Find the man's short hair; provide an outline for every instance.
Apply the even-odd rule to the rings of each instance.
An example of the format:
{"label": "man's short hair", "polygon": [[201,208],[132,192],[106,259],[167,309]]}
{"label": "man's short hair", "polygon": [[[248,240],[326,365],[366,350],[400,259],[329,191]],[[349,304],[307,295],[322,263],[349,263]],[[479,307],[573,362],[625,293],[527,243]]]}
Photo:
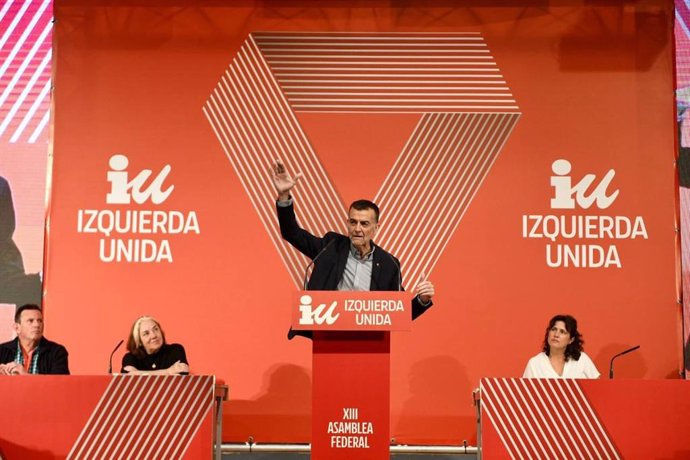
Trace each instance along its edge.
{"label": "man's short hair", "polygon": [[33,304],[26,304],[17,308],[15,314],[14,319],[15,323],[19,324],[20,322],[21,314],[25,311],[36,310],[40,312],[41,312],[41,308],[37,305]]}
{"label": "man's short hair", "polygon": [[370,209],[374,211],[376,220],[377,223],[379,220],[379,216],[380,212],[378,206],[374,202],[363,199],[353,201],[349,209],[354,209],[360,211],[366,210]]}

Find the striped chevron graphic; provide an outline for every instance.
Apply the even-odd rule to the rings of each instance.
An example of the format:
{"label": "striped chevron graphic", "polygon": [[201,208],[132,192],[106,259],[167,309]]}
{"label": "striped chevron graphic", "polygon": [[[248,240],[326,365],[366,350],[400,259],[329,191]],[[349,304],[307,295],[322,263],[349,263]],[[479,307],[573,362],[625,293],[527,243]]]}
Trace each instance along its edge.
{"label": "striped chevron graphic", "polygon": [[214,388],[214,376],[138,376],[118,375],[113,378],[68,455],[68,459],[119,458],[136,459],[177,459],[183,457],[191,440],[205,417],[212,408]]}
{"label": "striped chevron graphic", "polygon": [[402,111],[419,113],[467,110],[518,110],[517,106],[484,41],[478,33],[448,34],[280,34],[256,33],[252,36],[293,109],[297,111]]}
{"label": "striped chevron graphic", "polygon": [[480,389],[481,393],[482,417],[486,416],[495,428],[504,446],[512,459],[621,459],[619,454],[580,387],[576,379],[521,379],[487,378],[481,380]]}
{"label": "striped chevron graphic", "polygon": [[385,212],[386,224],[377,235],[377,243],[400,258],[407,278],[416,281],[421,274],[430,274],[519,117],[519,109],[481,35],[477,33],[430,34],[251,33],[202,108],[206,116],[296,285],[301,288],[303,270],[308,261],[281,239],[275,215],[274,190],[268,171],[273,160],[280,157],[290,171],[301,171],[309,180],[301,182],[294,191],[301,225],[318,236],[330,231],[345,232],[346,208],[294,114],[301,112],[419,113],[421,117],[406,144],[374,199]]}
{"label": "striped chevron graphic", "polygon": [[35,1],[29,0],[6,0],[0,6],[0,141],[12,143],[21,142],[34,143],[40,138],[47,135],[46,127],[49,120],[51,77],[52,39],[52,0]]}
{"label": "striped chevron graphic", "polygon": [[401,260],[407,279],[415,282],[424,274],[430,274],[501,149],[518,119],[520,114],[490,113],[434,113],[424,115],[407,145],[399,157],[374,200],[381,208],[386,210],[386,223],[377,235],[377,242],[387,248]]}

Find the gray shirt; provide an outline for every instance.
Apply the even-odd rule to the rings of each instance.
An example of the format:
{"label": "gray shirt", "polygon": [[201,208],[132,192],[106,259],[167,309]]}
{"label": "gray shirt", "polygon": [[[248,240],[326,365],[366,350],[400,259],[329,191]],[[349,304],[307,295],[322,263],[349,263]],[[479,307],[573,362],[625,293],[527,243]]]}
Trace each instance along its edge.
{"label": "gray shirt", "polygon": [[338,286],[338,291],[369,291],[370,289],[373,264],[373,253],[375,248],[372,245],[372,250],[361,258],[357,249],[351,244],[344,272]]}

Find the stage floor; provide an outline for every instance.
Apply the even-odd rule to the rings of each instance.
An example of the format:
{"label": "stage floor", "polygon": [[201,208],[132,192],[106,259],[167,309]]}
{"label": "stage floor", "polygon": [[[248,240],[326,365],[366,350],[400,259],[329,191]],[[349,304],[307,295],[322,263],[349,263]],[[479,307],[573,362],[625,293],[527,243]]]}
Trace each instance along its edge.
{"label": "stage floor", "polygon": [[[310,455],[306,453],[252,453],[243,452],[241,453],[223,453],[222,460],[306,460],[310,459]],[[476,454],[391,454],[391,460],[419,460],[429,458],[435,460],[477,460]]]}

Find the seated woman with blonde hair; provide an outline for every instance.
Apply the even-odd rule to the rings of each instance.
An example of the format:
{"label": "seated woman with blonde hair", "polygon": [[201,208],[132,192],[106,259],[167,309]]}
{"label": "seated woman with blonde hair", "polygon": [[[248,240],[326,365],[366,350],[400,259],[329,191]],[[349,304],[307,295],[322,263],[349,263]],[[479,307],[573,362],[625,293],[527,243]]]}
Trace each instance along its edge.
{"label": "seated woman with blonde hair", "polygon": [[132,327],[127,344],[128,353],[122,358],[122,373],[162,375],[189,374],[189,367],[183,346],[179,344],[166,344],[165,335],[157,320],[149,316],[142,316],[135,321]]}
{"label": "seated woman with blonde hair", "polygon": [[569,315],[557,315],[551,319],[546,330],[542,352],[530,359],[524,372],[523,378],[586,378],[597,379],[600,375],[593,362],[583,350],[584,341],[577,329],[577,322],[575,318]]}

